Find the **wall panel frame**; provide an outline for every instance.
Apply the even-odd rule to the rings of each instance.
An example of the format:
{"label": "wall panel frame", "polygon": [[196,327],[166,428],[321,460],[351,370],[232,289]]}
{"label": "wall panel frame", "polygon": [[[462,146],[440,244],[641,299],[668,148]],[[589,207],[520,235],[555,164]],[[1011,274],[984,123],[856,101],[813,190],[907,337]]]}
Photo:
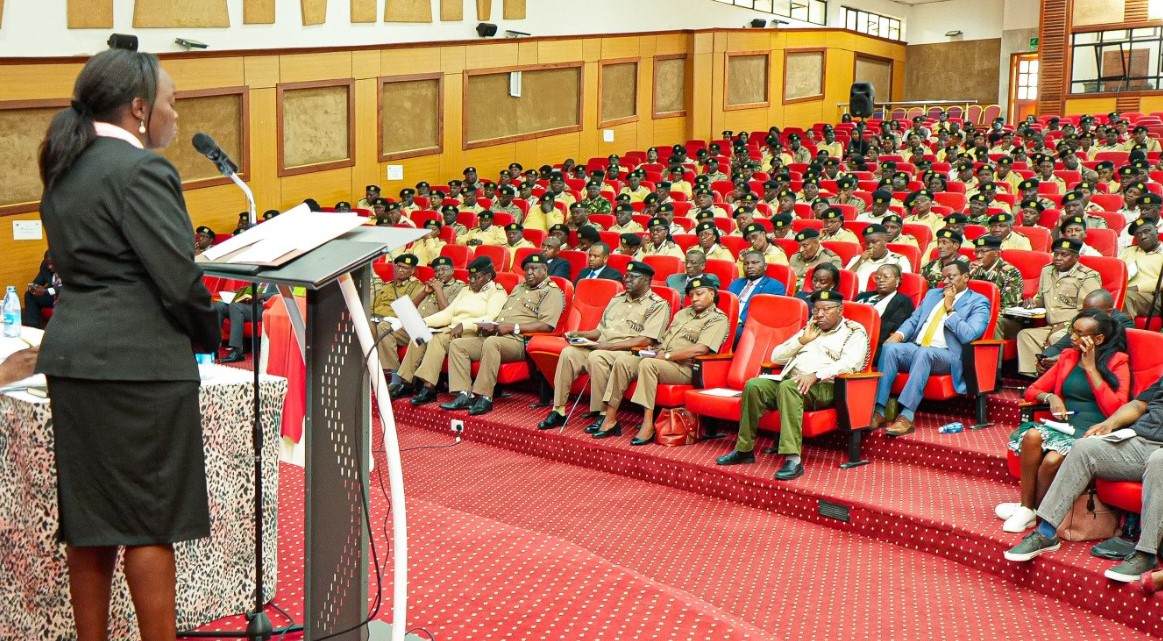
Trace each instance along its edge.
{"label": "wall panel frame", "polygon": [[[379,78],[377,100],[378,107],[377,130],[379,162],[393,160],[442,153],[444,148],[444,73],[429,73]],[[392,85],[417,84],[417,91],[410,92],[401,99],[409,99],[415,103],[406,106],[420,109],[421,113],[400,114],[400,121],[419,125],[417,135],[409,137],[405,132],[393,133],[393,127],[385,125],[385,91],[391,92]],[[389,144],[389,139],[395,136],[413,144],[397,148]],[[435,84],[434,101],[429,97],[421,84]],[[430,107],[429,113],[423,113],[426,107]],[[424,104],[431,100],[433,104]]]}
{"label": "wall panel frame", "polygon": [[284,83],[277,85],[276,118],[278,133],[278,173],[280,177],[291,176],[353,166],[355,162],[355,107],[354,80],[350,78],[298,83]]}

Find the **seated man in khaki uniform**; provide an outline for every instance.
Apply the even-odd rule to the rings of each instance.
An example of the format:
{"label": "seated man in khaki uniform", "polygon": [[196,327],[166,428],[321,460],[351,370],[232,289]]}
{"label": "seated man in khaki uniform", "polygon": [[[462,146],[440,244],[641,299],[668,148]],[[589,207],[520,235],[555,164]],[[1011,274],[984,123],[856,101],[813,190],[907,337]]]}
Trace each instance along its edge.
{"label": "seated man in khaki uniform", "polygon": [[868,355],[869,338],[862,324],[843,318],[843,296],[836,291],[827,290],[814,292],[811,297],[813,314],[807,326],[773,349],[771,359],[785,366],[775,378],[755,377],[748,381],[743,389],[741,419],[736,447],[732,452],[716,459],[719,466],[754,462],[754,448],[759,420],[766,411],[779,409],[781,425],[777,448],[771,448],[764,453],[782,453],[786,461],[774,477],[779,480],[791,480],[803,475],[804,469],[801,461],[803,416],[805,408],[816,410],[831,406],[834,400],[835,377],[864,369]]}
{"label": "seated man in khaki uniform", "polygon": [[1159,240],[1156,221],[1146,218],[1139,218],[1130,224],[1128,230],[1138,243],[1121,251],[1119,258],[1128,264],[1128,285],[1125,301],[1125,310],[1132,318],[1150,315],[1158,316],[1160,312],[1159,298],[1156,294],[1159,283],[1160,273],[1163,268],[1163,247]]}
{"label": "seated man in khaki uniform", "polygon": [[[1101,287],[1101,276],[1095,271],[1078,263],[1082,242],[1071,238],[1062,238],[1054,242],[1052,249],[1052,263],[1042,269],[1037,293],[1023,304],[1026,308],[1046,308],[1045,326],[1022,329],[1016,333],[1019,359],[1018,372],[1029,377],[1037,376],[1037,356],[1047,347],[1053,344],[1070,330],[1072,320],[1083,307],[1083,302],[1087,295]],[[1006,324],[1006,336],[1013,336],[1012,329],[1019,326],[1013,318],[998,319]]]}
{"label": "seated man in khaki uniform", "polygon": [[[436,257],[430,264],[434,271],[434,277],[411,293],[410,297],[422,317],[427,317],[447,307],[465,285],[455,279],[452,260],[447,257]],[[396,324],[386,320],[381,320],[374,327],[380,364],[386,375],[391,374],[392,382],[399,382],[394,373],[399,369],[400,363],[397,348],[408,345],[410,338],[403,328],[392,329]],[[411,255],[405,254],[396,260],[397,277],[402,270],[401,260],[407,260]],[[393,289],[395,281],[381,290],[381,295]],[[395,313],[388,302],[387,308],[394,319]],[[392,337],[379,338],[389,332]],[[391,292],[393,299],[399,297],[395,292]],[[377,296],[377,305],[382,301]],[[382,309],[374,305],[373,310]]]}
{"label": "seated man in khaki uniform", "polygon": [[566,409],[570,388],[574,380],[585,371],[590,374],[590,414],[599,417],[586,431],[593,434],[604,419],[601,413],[605,407],[602,401],[617,355],[630,350],[650,347],[661,338],[670,315],[669,304],[651,290],[651,281],[656,271],[646,263],[633,261],[628,264],[624,278],[625,291],[614,297],[607,306],[596,329],[587,331],[566,332],[565,339],[583,344],[566,346],[560,355],[554,379],[554,395],[553,408],[545,420],[538,425],[538,429],[549,429],[564,426],[567,420]]}
{"label": "seated man in khaki uniform", "polygon": [[788,261],[791,268],[796,273],[797,281],[803,283],[809,272],[822,262],[830,262],[839,269],[843,267],[841,259],[836,253],[829,249],[822,247],[820,243],[820,231],[814,228],[805,228],[795,235],[795,239],[799,244],[800,250],[792,255]]}
{"label": "seated man in khaki uniform", "polygon": [[503,229],[493,224],[493,213],[487,209],[478,214],[478,226],[469,230],[465,235],[456,237],[456,243],[472,247],[484,244],[502,246],[506,244],[506,236]]}
{"label": "seated man in khaki uniform", "polygon": [[375,318],[396,318],[396,313],[391,306],[392,302],[400,298],[412,296],[423,288],[423,283],[413,276],[416,267],[419,263],[418,259],[414,254],[406,253],[400,255],[393,260],[394,268],[393,272],[394,276],[393,280],[387,283],[382,283],[376,291],[371,307],[371,315]]}
{"label": "seated man in khaki uniform", "polygon": [[690,384],[693,373],[691,362],[698,356],[718,352],[733,329],[728,326],[727,316],[715,306],[717,291],[711,280],[695,279],[685,289],[692,303],[677,313],[654,350],[636,354],[621,354],[616,358],[603,399],[604,419],[592,436],[598,439],[621,435],[622,427],[616,418],[617,410],[630,383],[637,380],[638,384],[631,401],[644,408],[643,422],[630,444],[643,445],[652,442],[654,435],[654,407],[658,384]]}
{"label": "seated man in khaki uniform", "polygon": [[399,382],[392,385],[388,391],[393,400],[416,393],[410,402],[414,405],[421,405],[433,402],[437,399],[435,388],[440,376],[449,345],[453,339],[477,334],[477,321],[495,318],[505,303],[507,295],[503,287],[493,281],[496,273],[492,261],[487,257],[478,257],[468,264],[469,277],[468,287],[462,289],[451,301],[447,307],[424,318],[429,327],[436,331],[428,344],[410,344],[398,372]]}
{"label": "seated man in khaki uniform", "polygon": [[[448,351],[449,391],[457,396],[452,402],[441,404],[441,409],[452,410],[469,409],[472,416],[490,412],[494,404],[492,399],[501,363],[525,360],[525,338],[522,333],[551,332],[559,321],[566,304],[563,291],[549,277],[546,256],[539,254],[530,254],[522,262],[526,280],[514,288],[493,320],[478,323],[476,335],[452,340]],[[480,366],[476,380],[472,380],[471,369],[472,361],[480,361]]]}

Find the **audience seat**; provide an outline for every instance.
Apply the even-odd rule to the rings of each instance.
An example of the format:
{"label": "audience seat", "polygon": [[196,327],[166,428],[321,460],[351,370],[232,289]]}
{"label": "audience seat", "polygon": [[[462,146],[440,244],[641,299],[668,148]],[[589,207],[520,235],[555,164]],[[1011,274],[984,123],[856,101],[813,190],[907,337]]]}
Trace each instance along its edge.
{"label": "audience seat", "polygon": [[1091,256],[1082,256],[1078,259],[1081,264],[1098,272],[1102,281],[1102,287],[1112,294],[1115,309],[1122,309],[1127,289],[1128,271],[1126,263],[1118,258],[1103,256],[1099,257]]}
{"label": "audience seat", "polygon": [[732,281],[739,277],[739,271],[735,262],[722,259],[707,259],[706,264],[705,273],[715,275],[719,280],[720,288],[726,290]]}
{"label": "audience seat", "polygon": [[903,295],[910,297],[913,301],[914,309],[920,306],[923,298],[930,288],[927,280],[920,273],[904,273],[897,291]]}
{"label": "audience seat", "polygon": [[513,266],[510,248],[497,245],[487,245],[483,244],[474,248],[474,259],[478,257],[487,257],[491,259],[497,272],[509,271],[512,266],[520,271],[520,265]]}
{"label": "audience seat", "polygon": [[667,319],[667,327],[681,307],[682,296],[674,289],[659,283],[652,283],[651,290],[662,298],[668,303],[670,310],[670,318]]}
{"label": "audience seat", "polygon": [[[555,378],[557,363],[561,353],[568,344],[561,334],[570,331],[587,331],[596,329],[609,302],[624,290],[622,282],[603,279],[586,279],[577,284],[572,303],[559,324],[561,332],[557,334],[541,334],[533,336],[529,341],[526,348],[527,355],[544,378],[552,384]],[[581,375],[571,385],[571,393],[579,393],[588,381],[588,375]]]}
{"label": "audience seat", "polygon": [[797,280],[795,273],[789,265],[767,264],[766,269],[766,275],[784,284],[787,297],[791,296],[795,293]]}
{"label": "audience seat", "polygon": [[465,269],[473,256],[473,249],[465,245],[446,244],[440,251],[439,255],[448,257],[452,260],[454,269]]}
{"label": "audience seat", "polygon": [[567,261],[570,265],[570,278],[571,280],[579,274],[581,270],[588,267],[588,257],[587,253],[579,250],[564,250],[559,253],[559,257]]}
{"label": "audience seat", "polygon": [[1026,236],[1030,241],[1032,250],[1038,252],[1050,252],[1050,246],[1052,242],[1051,231],[1042,227],[1015,226],[1013,230]]}
{"label": "audience seat", "polygon": [[667,278],[671,275],[685,272],[684,260],[674,256],[654,255],[650,255],[643,258],[643,262],[652,267],[655,271],[652,281],[657,284],[664,284]]}

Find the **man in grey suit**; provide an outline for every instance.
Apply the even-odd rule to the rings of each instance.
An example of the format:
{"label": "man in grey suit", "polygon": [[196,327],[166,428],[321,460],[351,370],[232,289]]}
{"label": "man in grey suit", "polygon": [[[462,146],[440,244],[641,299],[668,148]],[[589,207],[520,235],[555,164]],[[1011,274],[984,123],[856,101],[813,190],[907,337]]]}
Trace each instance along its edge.
{"label": "man in grey suit", "polygon": [[705,274],[706,262],[706,257],[702,250],[693,248],[685,253],[685,273],[668,276],[665,282],[666,286],[676,290],[681,293],[686,291],[687,284],[696,278],[705,278],[713,282],[716,288],[720,287],[717,276]]}

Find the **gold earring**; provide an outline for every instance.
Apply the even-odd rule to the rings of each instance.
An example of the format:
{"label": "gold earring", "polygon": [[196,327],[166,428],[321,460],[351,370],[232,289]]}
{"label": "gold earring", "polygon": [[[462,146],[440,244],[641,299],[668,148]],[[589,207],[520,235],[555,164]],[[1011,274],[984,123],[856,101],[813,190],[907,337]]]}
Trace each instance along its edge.
{"label": "gold earring", "polygon": [[146,126],[144,122],[144,120],[143,119],[140,123],[138,131],[142,135],[146,134]]}

